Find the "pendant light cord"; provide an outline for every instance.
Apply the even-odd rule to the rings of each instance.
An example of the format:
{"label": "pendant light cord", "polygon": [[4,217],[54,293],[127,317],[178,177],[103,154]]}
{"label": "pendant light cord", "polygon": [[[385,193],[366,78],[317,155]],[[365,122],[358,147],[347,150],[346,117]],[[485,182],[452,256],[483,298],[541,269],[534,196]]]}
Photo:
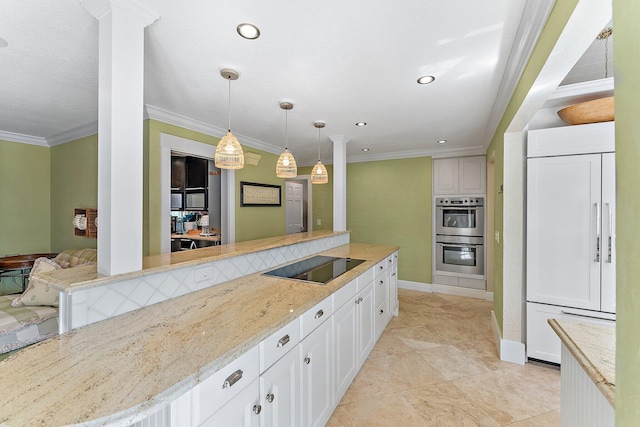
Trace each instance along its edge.
{"label": "pendant light cord", "polygon": [[288,109],[285,109],[285,151],[288,150]]}
{"label": "pendant light cord", "polygon": [[318,128],[318,161],[320,161],[320,128]]}
{"label": "pendant light cord", "polygon": [[231,79],[229,76],[228,81],[228,131],[231,132],[230,127],[230,110],[231,96],[230,92],[231,88]]}

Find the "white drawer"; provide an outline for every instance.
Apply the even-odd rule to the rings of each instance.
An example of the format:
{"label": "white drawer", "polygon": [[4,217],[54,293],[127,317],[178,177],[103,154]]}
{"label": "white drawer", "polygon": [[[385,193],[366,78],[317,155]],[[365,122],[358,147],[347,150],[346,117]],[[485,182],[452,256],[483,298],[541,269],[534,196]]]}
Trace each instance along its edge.
{"label": "white drawer", "polygon": [[196,410],[199,416],[198,420],[205,420],[213,414],[226,403],[239,393],[246,387],[259,377],[259,347],[255,346],[236,359],[194,388],[194,398],[196,402]]}
{"label": "white drawer", "polygon": [[374,295],[375,301],[374,305],[377,307],[385,301],[387,297],[388,283],[387,285],[388,276],[385,274],[377,276],[374,282]]}
{"label": "white drawer", "polygon": [[359,292],[363,289],[370,283],[371,283],[374,278],[374,268],[371,268],[356,278],[357,282],[357,292]]}
{"label": "white drawer", "polygon": [[392,261],[394,264],[398,262],[399,256],[398,252],[397,251],[392,254]]}
{"label": "white drawer", "polygon": [[299,343],[300,339],[300,316],[293,321],[270,336],[260,343],[260,373],[262,373]]}
{"label": "white drawer", "polygon": [[357,291],[357,279],[355,279],[350,282],[338,290],[333,294],[333,306],[335,310],[339,309],[343,305],[348,301],[349,301],[356,295]]}
{"label": "white drawer", "polygon": [[[391,267],[394,262],[394,258],[394,254],[392,254],[388,256],[386,260],[386,266],[387,268]],[[397,260],[397,258],[395,258],[396,262]]]}
{"label": "white drawer", "polygon": [[382,274],[384,274],[384,272],[387,267],[387,259],[384,259],[376,264],[375,268],[374,266],[375,276],[377,277]]}
{"label": "white drawer", "polygon": [[330,317],[333,313],[333,298],[330,296],[314,306],[301,316],[301,339],[303,339],[317,327]]}

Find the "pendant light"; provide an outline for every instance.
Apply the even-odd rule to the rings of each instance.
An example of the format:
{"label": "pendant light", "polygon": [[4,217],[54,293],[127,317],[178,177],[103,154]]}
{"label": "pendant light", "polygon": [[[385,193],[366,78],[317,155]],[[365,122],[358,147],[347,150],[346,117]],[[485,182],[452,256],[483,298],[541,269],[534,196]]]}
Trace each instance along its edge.
{"label": "pendant light", "polygon": [[320,129],[325,128],[325,122],[318,121],[314,123],[314,127],[318,128],[318,162],[313,166],[310,179],[312,184],[324,184],[328,183],[328,175],[326,167],[323,164],[320,159]]}
{"label": "pendant light", "polygon": [[222,169],[242,169],[244,166],[244,156],[242,148],[238,140],[231,132],[230,119],[230,113],[231,93],[230,95],[231,80],[237,80],[239,76],[238,72],[232,69],[225,68],[219,71],[222,77],[228,80],[229,84],[228,93],[228,132],[218,143],[215,153],[215,167]]}
{"label": "pendant light", "polygon": [[292,154],[288,150],[288,110],[293,109],[293,104],[291,102],[283,101],[280,104],[281,109],[285,109],[285,149],[280,156],[276,165],[276,176],[280,178],[295,178],[297,175],[297,167],[296,162]]}

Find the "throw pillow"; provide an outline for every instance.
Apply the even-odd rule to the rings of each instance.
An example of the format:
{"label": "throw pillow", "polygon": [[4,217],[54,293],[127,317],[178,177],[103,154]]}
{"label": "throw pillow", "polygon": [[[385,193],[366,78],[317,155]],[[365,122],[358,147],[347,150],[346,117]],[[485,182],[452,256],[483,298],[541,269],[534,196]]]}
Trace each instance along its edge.
{"label": "throw pillow", "polygon": [[12,306],[16,307],[25,306],[40,306],[40,305],[57,307],[59,304],[59,291],[50,287],[38,278],[37,274],[44,273],[61,269],[59,265],[53,261],[43,257],[36,259],[30,273],[28,286],[22,296],[17,298],[12,301]]}

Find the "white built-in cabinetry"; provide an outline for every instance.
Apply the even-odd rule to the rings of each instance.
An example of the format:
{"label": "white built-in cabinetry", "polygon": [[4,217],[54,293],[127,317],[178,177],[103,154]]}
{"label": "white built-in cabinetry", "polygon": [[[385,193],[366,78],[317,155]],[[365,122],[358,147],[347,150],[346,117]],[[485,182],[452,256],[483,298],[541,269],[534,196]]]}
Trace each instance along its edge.
{"label": "white built-in cabinetry", "polygon": [[[375,343],[397,309],[397,257],[397,252],[390,255],[322,301],[186,393],[171,404],[171,426],[229,426],[280,427],[292,426],[315,427],[324,426],[371,351]],[[383,314],[378,318],[376,311]]]}
{"label": "white built-in cabinetry", "polygon": [[468,157],[437,159],[433,159],[433,195],[459,195],[482,194],[486,193],[486,156],[474,156]]}
{"label": "white built-in cabinetry", "polygon": [[601,123],[530,131],[528,135],[527,194],[527,357],[559,363],[561,350],[560,340],[546,322],[550,318],[573,318],[585,322],[609,322],[615,318],[615,178],[614,123]]}

